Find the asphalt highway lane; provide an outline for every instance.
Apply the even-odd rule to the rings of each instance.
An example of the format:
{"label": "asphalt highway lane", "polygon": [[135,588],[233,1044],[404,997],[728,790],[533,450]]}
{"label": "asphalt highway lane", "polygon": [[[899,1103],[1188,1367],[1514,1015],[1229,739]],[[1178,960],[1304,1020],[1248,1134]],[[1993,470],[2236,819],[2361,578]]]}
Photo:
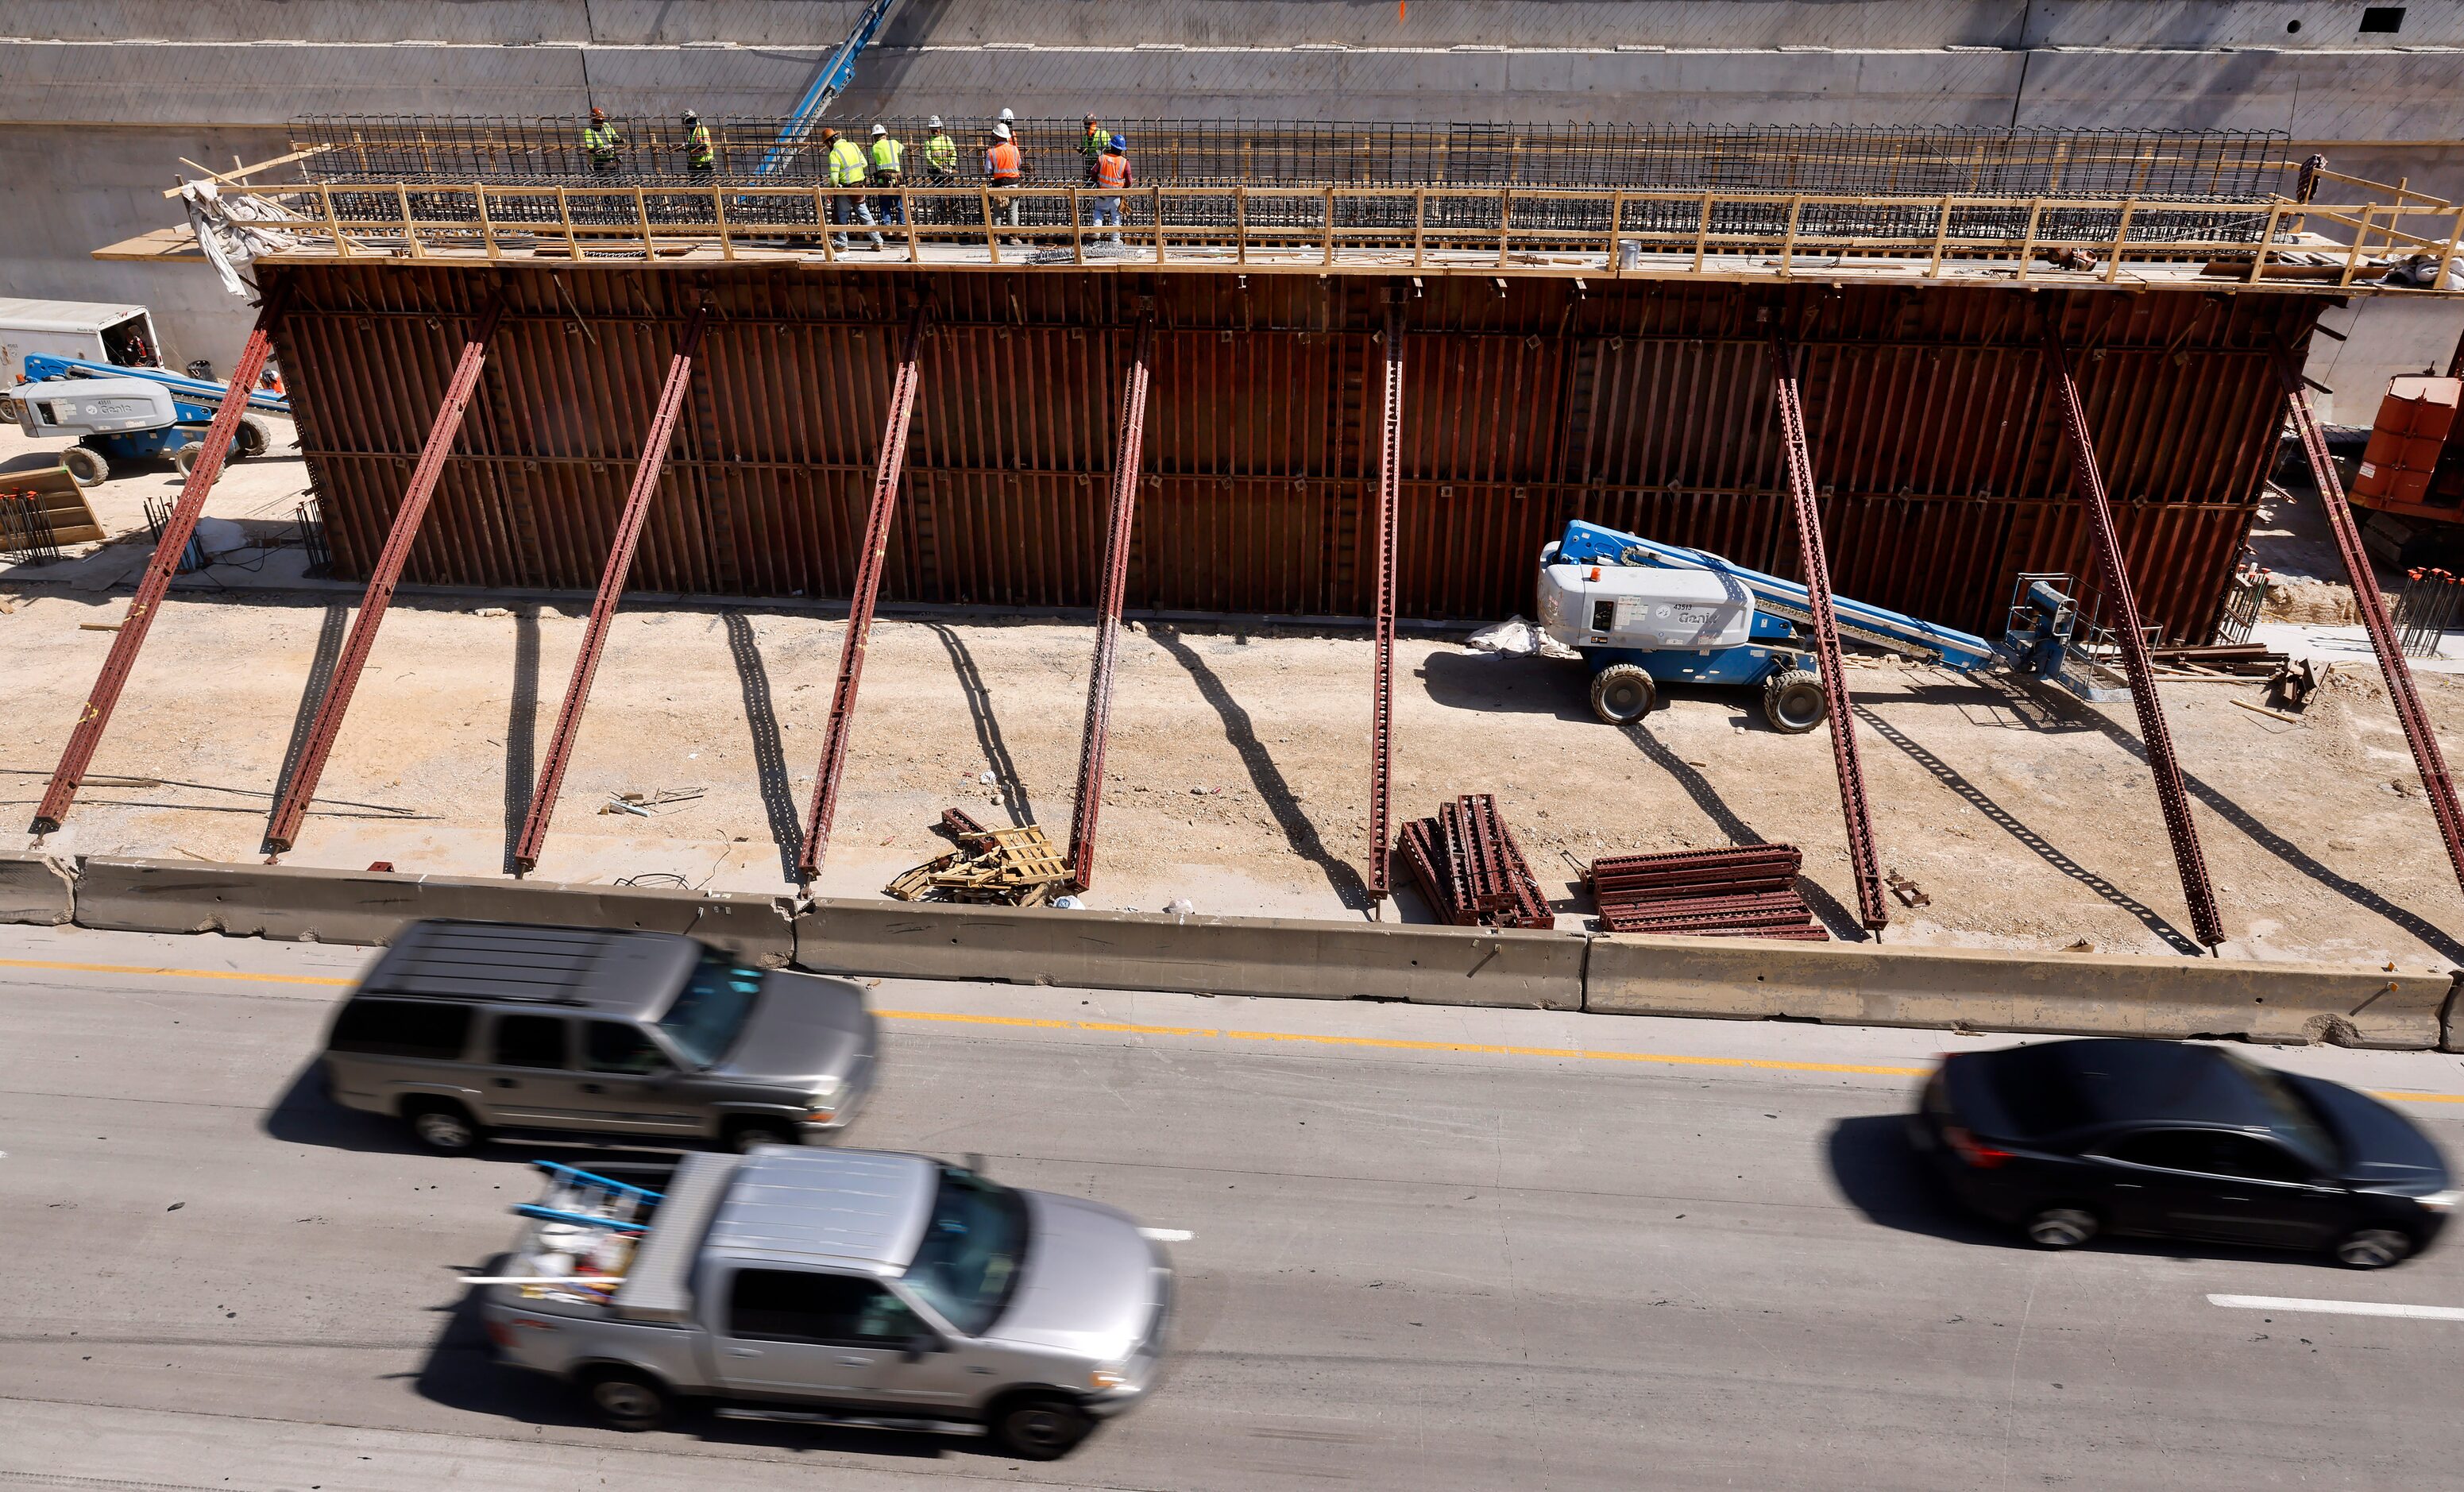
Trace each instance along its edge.
{"label": "asphalt highway lane", "polygon": [[[1194,1238],[1173,1246],[1183,1286],[1170,1375],[1154,1400],[1058,1464],[1019,1466],[976,1441],[698,1419],[647,1437],[598,1431],[561,1387],[495,1368],[453,1280],[501,1250],[537,1181],[519,1146],[459,1161],[418,1153],[392,1126],[330,1108],[304,1079],[329,1008],[366,954],[347,948],[0,928],[0,1487],[729,1490],[812,1484],[868,1492],[946,1479],[1111,1488],[1890,1487],[2418,1487],[2454,1484],[2464,1454],[2453,1372],[2464,1341],[2464,1242],[2374,1275],[2302,1257],[2122,1243],[2049,1256],[1947,1213],[1916,1179],[1897,1134],[1918,1070],[1945,1045],[1995,1040],[1936,1033],[913,983],[875,988],[890,1032],[882,1085],[852,1143],[985,1158],[1001,1180],[1100,1197]],[[2452,1056],[2260,1049],[2260,1059],[2386,1092],[2464,1156],[2464,1061]]]}

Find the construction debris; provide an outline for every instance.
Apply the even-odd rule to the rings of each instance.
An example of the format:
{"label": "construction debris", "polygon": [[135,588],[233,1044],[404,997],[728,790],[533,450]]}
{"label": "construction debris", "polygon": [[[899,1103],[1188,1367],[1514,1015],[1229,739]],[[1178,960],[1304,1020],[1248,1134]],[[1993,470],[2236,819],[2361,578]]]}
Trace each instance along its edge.
{"label": "construction debris", "polygon": [[1537,929],[1553,929],[1555,921],[1517,843],[1499,816],[1491,794],[1464,795],[1442,806],[1436,818],[1407,822],[1398,836],[1398,847],[1422,896],[1442,920],[1452,925]]}
{"label": "construction debris", "polygon": [[1031,824],[997,829],[986,828],[961,810],[946,809],[937,826],[958,841],[961,847],[903,872],[884,887],[887,895],[905,902],[933,900],[989,905],[1042,906],[1071,885],[1071,868],[1040,826]]}
{"label": "construction debris", "polygon": [[2188,672],[2206,672],[2266,679],[2287,667],[2289,655],[2255,644],[2221,644],[2207,646],[2160,647],[2149,649],[2150,660],[2159,667]]}
{"label": "construction debris", "polygon": [[1795,886],[1802,855],[1795,845],[1776,844],[1663,854],[1631,854],[1595,859],[1585,880],[1595,898],[1600,931],[1710,936],[1748,936],[1802,940],[1828,940]]}

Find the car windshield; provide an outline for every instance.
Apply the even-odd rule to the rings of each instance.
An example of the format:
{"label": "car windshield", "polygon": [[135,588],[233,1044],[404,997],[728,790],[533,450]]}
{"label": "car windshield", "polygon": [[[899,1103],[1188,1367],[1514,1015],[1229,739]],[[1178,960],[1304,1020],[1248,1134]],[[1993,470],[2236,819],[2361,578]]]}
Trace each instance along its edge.
{"label": "car windshield", "polygon": [[2340,1158],[2340,1148],[2308,1104],[2275,1071],[2230,1052],[2223,1056],[2251,1083],[2268,1110],[2269,1127],[2315,1163],[2332,1167]]}
{"label": "car windshield", "polygon": [[658,1022],[662,1030],[690,1063],[704,1068],[716,1064],[737,1040],[762,986],[763,972],[740,966],[714,954],[703,956],[673,1003]]}
{"label": "car windshield", "polygon": [[1028,1240],[1027,1210],[1018,1193],[960,1168],[943,1167],[932,1217],[916,1253],[903,1277],[910,1287],[962,1334],[980,1337],[997,1320],[1017,1284]]}

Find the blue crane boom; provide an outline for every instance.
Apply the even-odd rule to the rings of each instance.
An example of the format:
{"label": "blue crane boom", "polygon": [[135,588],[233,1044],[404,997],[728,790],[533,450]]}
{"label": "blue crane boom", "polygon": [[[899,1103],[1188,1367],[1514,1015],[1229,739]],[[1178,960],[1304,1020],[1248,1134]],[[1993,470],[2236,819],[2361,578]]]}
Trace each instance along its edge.
{"label": "blue crane boom", "polygon": [[[1747,568],[1706,552],[1661,542],[1574,519],[1557,545],[1557,562],[1581,565],[1649,565],[1700,570],[1733,581],[1755,598],[1756,610],[1810,625],[1808,591],[1800,583]],[[1843,598],[1834,598],[1842,636],[1963,671],[1973,671],[1992,664],[1998,656],[1996,647],[1983,638],[1892,610]]]}
{"label": "blue crane boom", "polygon": [[793,158],[824,113],[851,79],[855,64],[894,8],[898,0],[870,0],[846,40],[825,59],[791,111],[771,149],[765,154],[757,174],[772,175]]}
{"label": "blue crane boom", "polygon": [[[203,406],[202,418],[209,418],[225,396],[226,384],[149,366],[123,366],[47,354],[28,354],[23,361],[26,383],[30,384],[60,379],[92,378],[136,379],[165,385],[184,404]],[[260,390],[252,393],[248,405],[253,408],[288,416],[292,410],[284,397]]]}

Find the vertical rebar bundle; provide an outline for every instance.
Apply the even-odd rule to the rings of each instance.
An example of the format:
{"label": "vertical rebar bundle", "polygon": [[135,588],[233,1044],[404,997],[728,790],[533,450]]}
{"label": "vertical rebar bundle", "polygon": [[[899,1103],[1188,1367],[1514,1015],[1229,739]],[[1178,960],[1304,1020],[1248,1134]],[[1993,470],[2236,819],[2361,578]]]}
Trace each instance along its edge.
{"label": "vertical rebar bundle", "polygon": [[2454,626],[2459,610],[2464,610],[2464,580],[2442,569],[2413,569],[2408,572],[2407,584],[2396,600],[2393,616],[2405,656],[2426,658],[2437,656],[2445,634]]}

